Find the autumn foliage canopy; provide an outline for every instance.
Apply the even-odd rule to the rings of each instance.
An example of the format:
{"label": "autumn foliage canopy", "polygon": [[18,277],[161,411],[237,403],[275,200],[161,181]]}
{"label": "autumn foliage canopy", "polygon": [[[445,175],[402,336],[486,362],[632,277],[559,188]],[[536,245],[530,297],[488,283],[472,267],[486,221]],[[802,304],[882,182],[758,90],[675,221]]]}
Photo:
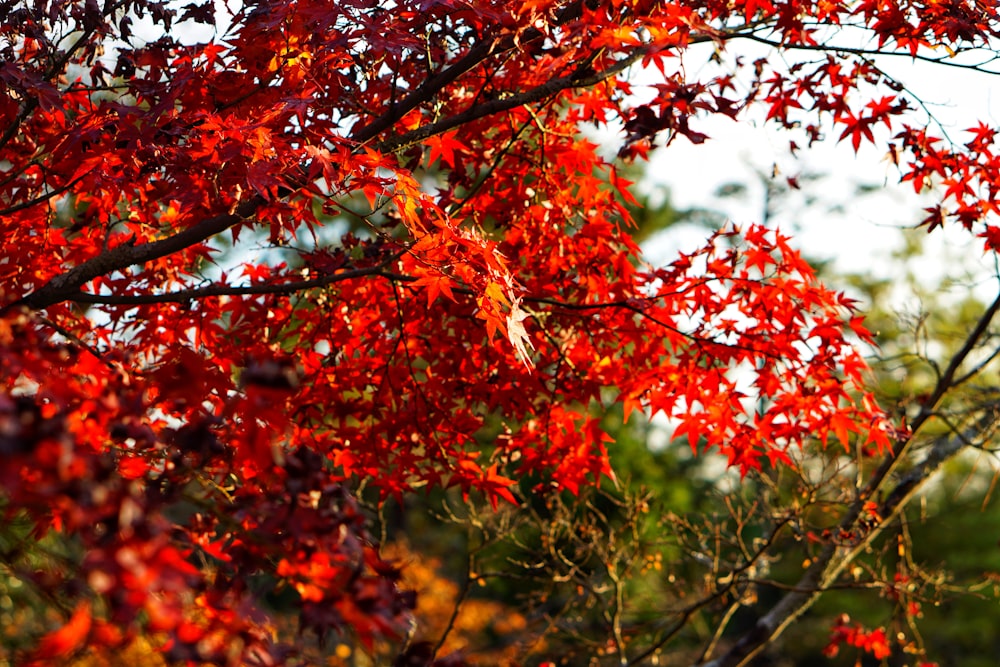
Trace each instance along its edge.
{"label": "autumn foliage canopy", "polygon": [[[859,50],[826,48],[846,33],[864,31],[870,48],[922,57],[928,45],[957,50],[988,45],[999,20],[991,4],[948,0],[752,0],[720,1],[490,0],[284,0],[222,4],[147,0],[50,0],[0,4],[0,506],[9,520],[29,521],[31,540],[58,533],[77,548],[60,572],[14,572],[64,608],[64,620],[19,657],[41,665],[91,646],[121,646],[137,633],[156,635],[169,659],[269,666],[295,654],[296,635],[275,635],[256,580],[294,591],[301,631],[321,635],[349,630],[366,642],[405,634],[413,599],[397,586],[398,570],[381,558],[367,515],[351,492],[360,484],[388,499],[431,488],[455,488],[498,505],[521,502],[524,495],[572,492],[614,476],[614,446],[594,415],[617,401],[633,419],[664,414],[694,450],[720,452],[741,472],[789,463],[789,452],[812,442],[885,451],[899,434],[864,389],[865,364],[856,345],[870,338],[850,300],[820,284],[785,234],[758,226],[727,227],[664,267],[648,265],[630,234],[630,187],[619,168],[659,144],[706,141],[706,117],[761,117],[788,129],[792,151],[830,135],[854,150],[876,143],[916,189],[942,184],[945,197],[928,214],[928,226],[958,223],[997,247],[995,130],[972,127],[965,144],[945,142],[922,122],[906,92]],[[797,59],[743,57],[739,49],[753,40],[805,55]],[[588,137],[592,128],[616,131],[611,150]],[[719,62],[715,69],[684,66],[699,59]]]}

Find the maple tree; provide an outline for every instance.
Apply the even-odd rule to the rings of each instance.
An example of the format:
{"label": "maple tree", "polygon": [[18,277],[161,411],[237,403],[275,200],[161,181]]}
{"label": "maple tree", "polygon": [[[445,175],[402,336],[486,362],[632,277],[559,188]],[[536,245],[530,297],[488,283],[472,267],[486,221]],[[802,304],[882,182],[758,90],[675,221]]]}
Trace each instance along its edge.
{"label": "maple tree", "polygon": [[[167,660],[267,665],[295,658],[295,637],[278,636],[268,613],[267,590],[291,594],[302,633],[354,632],[363,644],[405,635],[414,601],[378,547],[358,484],[386,499],[429,488],[453,488],[499,507],[535,496],[580,492],[613,476],[607,436],[593,410],[616,402],[629,414],[665,414],[696,451],[717,451],[743,473],[792,464],[793,453],[818,441],[885,459],[858,488],[837,539],[827,539],[802,581],[712,664],[738,664],[759,651],[805,610],[912,494],[913,484],[871,505],[918,431],[933,414],[998,307],[995,303],[908,426],[892,424],[864,387],[865,362],[855,342],[872,340],[851,300],[821,284],[784,234],[763,227],[725,228],[666,267],[647,266],[629,231],[629,184],[581,128],[621,124],[620,160],[642,158],[656,142],[707,140],[697,123],[711,115],[739,118],[761,107],[770,122],[789,128],[793,151],[831,131],[854,148],[885,141],[903,180],[918,189],[941,185],[942,200],[926,212],[929,229],[955,221],[997,248],[995,131],[981,124],[964,145],[936,135],[907,90],[876,66],[880,52],[938,61],[990,48],[1000,20],[989,3],[914,0],[691,2],[399,2],[288,0],[215,9],[212,2],[53,0],[0,6],[0,228],[5,248],[0,263],[0,444],[5,534],[4,567],[60,612],[63,619],[17,654],[24,663],[43,664],[93,647],[125,645],[140,632],[157,637]],[[712,45],[726,71],[693,77],[684,63],[699,44]],[[741,39],[807,55],[793,62],[739,57]],[[854,30],[872,37],[864,49],[836,43]],[[629,77],[641,68],[657,78],[640,89]],[[845,623],[842,641],[858,646],[863,635]],[[199,23],[205,37],[181,38]]]}
{"label": "maple tree", "polygon": [[[602,428],[614,438],[612,458],[619,481],[542,499],[526,494],[523,504],[495,511],[485,503],[470,509],[455,496],[407,502],[406,520],[390,529],[420,538],[419,550],[447,559],[450,575],[472,598],[511,604],[529,620],[522,628],[505,633],[506,641],[529,645],[527,665],[550,659],[561,665],[632,664],[700,664],[731,645],[788,591],[814,591],[817,602],[770,646],[762,662],[781,665],[852,664],[864,657],[881,660],[888,650],[892,661],[943,659],[943,664],[988,664],[996,643],[978,630],[996,622],[997,560],[993,546],[997,512],[995,459],[996,325],[981,335],[967,358],[975,360],[901,455],[876,496],[897,509],[884,517],[879,503],[867,502],[852,529],[839,525],[857,499],[859,485],[880,461],[862,451],[811,447],[792,454],[795,465],[749,472],[743,477],[719,469],[717,457],[692,457],[684,444],[660,449],[671,427],[633,419],[623,425],[621,408],[602,410]],[[906,255],[886,254],[877,260],[882,279],[867,271],[848,278],[873,306],[866,317],[879,332],[872,382],[883,405],[899,414],[913,415],[935,387],[941,370],[967,345],[987,307],[982,287],[995,284],[985,275],[962,276],[969,269],[971,240],[944,259],[928,236],[938,266],[948,271],[929,280],[927,258],[917,259],[921,230],[905,232]],[[812,584],[802,575],[832,541],[846,564],[828,583]],[[803,210],[782,201],[781,216],[813,216],[825,206],[821,199]],[[668,206],[667,213],[698,224],[714,217],[701,209],[680,213]],[[903,303],[919,300],[921,310],[887,311],[888,304],[900,304],[901,288],[914,291]],[[896,504],[902,492],[919,486],[914,502]],[[427,515],[448,518],[444,525],[427,526]],[[841,284],[846,278],[825,269],[827,279]],[[665,237],[685,231],[668,226]]]}

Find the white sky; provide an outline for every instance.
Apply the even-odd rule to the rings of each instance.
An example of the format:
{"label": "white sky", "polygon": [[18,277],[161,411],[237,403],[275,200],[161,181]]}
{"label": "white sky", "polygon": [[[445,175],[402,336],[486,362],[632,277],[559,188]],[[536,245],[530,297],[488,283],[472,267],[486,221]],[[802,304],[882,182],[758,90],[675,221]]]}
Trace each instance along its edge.
{"label": "white sky", "polygon": [[[885,159],[888,131],[877,137],[879,147],[863,146],[856,156],[849,141],[836,144],[838,132],[830,131],[828,139],[810,148],[802,148],[797,159],[789,155],[787,132],[741,117],[740,122],[721,117],[691,124],[694,129],[709,134],[711,139],[697,146],[682,138],[652,155],[643,189],[651,194],[665,187],[676,209],[696,207],[720,210],[737,224],[761,221],[765,188],[754,171],[770,174],[776,164],[780,179],[808,172],[827,174],[820,182],[804,183],[800,195],[789,200],[773,220],[810,257],[832,260],[836,271],[869,273],[893,278],[887,255],[902,245],[902,233],[927,236],[925,230],[910,230],[923,216],[922,208],[933,202],[933,197],[915,195],[911,184],[899,184],[899,172]],[[992,93],[993,76],[941,65],[914,63],[906,58],[879,58],[876,63],[902,82],[926,103],[951,139],[966,141],[963,130],[982,121],[994,125],[1000,117],[1000,97]],[[912,269],[931,288],[946,275],[976,274],[985,298],[994,298],[993,257],[984,255],[981,240],[953,225],[950,229],[938,230],[927,238],[928,257]],[[651,261],[669,262],[679,248],[691,249],[704,239],[704,230],[671,231],[654,238],[645,246]],[[715,194],[720,185],[730,182],[745,183],[749,188],[747,197],[719,199]],[[858,196],[856,187],[863,184],[883,186],[877,193]],[[808,194],[819,201],[806,208],[802,198]],[[897,296],[902,307],[909,296],[901,291]],[[735,54],[745,45],[736,42],[729,47]],[[753,58],[768,52],[757,48]],[[700,60],[692,52],[691,63]]]}

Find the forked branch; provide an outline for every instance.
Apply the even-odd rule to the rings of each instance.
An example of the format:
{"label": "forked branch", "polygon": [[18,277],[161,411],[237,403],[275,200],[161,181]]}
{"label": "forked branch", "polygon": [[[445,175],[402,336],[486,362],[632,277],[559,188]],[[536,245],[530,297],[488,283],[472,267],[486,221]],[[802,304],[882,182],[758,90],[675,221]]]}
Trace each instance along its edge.
{"label": "forked branch", "polygon": [[[955,385],[959,368],[986,335],[992,321],[1000,307],[1000,295],[983,314],[959,351],[954,355],[929,396],[924,402],[909,434],[889,453],[850,506],[839,525],[840,531],[861,536],[856,542],[848,546],[831,542],[827,543],[796,584],[773,608],[758,619],[753,629],[738,638],[724,655],[704,663],[699,667],[741,667],[781,635],[786,628],[811,608],[816,601],[875,539],[892,523],[891,519],[900,513],[919,490],[944,462],[962,450],[967,443],[992,432],[1000,421],[995,405],[986,406],[978,419],[961,433],[952,433],[936,439],[922,461],[888,488],[891,473],[912,446],[921,427],[927,422],[946,395]],[[881,495],[884,499],[878,506],[879,522],[873,526],[861,526],[865,505]]]}

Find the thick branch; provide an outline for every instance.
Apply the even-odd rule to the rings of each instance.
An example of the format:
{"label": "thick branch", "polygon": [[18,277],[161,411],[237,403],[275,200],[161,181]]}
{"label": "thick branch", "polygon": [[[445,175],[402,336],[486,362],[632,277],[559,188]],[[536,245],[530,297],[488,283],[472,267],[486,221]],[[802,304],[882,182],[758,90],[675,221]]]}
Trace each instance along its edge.
{"label": "thick branch", "polygon": [[132,266],[146,263],[196,245],[248,219],[264,201],[263,197],[256,196],[242,204],[233,212],[206,219],[191,227],[164,239],[139,245],[123,244],[99,255],[54,278],[47,284],[23,298],[20,302],[32,309],[43,309],[54,304],[70,299],[79,294],[82,286],[95,278]]}
{"label": "thick branch", "polygon": [[953,387],[956,381],[955,377],[961,365],[985,334],[992,320],[1000,308],[1000,294],[983,314],[959,351],[951,360],[945,371],[938,380],[934,389],[929,398],[922,403],[920,410],[911,427],[914,432],[918,430],[934,412],[947,392]]}
{"label": "thick branch", "polygon": [[401,252],[381,263],[370,267],[351,269],[312,279],[279,283],[262,284],[242,286],[214,285],[157,294],[102,295],[78,292],[67,298],[72,301],[79,303],[114,305],[141,305],[161,303],[184,303],[203,298],[221,296],[287,295],[365,276],[384,275],[384,269],[400,258]]}
{"label": "thick branch", "polygon": [[[435,95],[446,86],[452,83],[463,74],[473,69],[495,53],[511,47],[495,39],[481,41],[462,58],[425,81],[397,104],[392,106],[388,112],[362,127],[352,132],[352,139],[360,143],[365,143],[387,130],[411,110],[425,103],[432,101]],[[513,42],[509,38],[506,42]]]}
{"label": "thick branch", "polygon": [[953,432],[950,438],[943,436],[933,443],[922,461],[901,477],[879,506],[879,516],[886,520],[901,510],[925,480],[931,477],[945,462],[964,448],[977,440],[981,441],[986,440],[995,428],[1000,417],[997,404],[985,407],[983,414],[970,426],[960,432]]}
{"label": "thick branch", "polygon": [[[545,37],[544,33],[535,28],[529,28],[518,40],[514,34],[508,33],[500,37],[484,39],[473,47],[466,55],[429,78],[397,104],[393,105],[387,113],[368,124],[352,132],[352,139],[360,143],[365,143],[387,130],[411,110],[431,101],[438,92],[494,55],[517,48],[519,43],[522,47]],[[581,1],[572,3],[561,10],[554,23],[558,26],[581,15]]]}
{"label": "thick branch", "polygon": [[429,138],[478,119],[544,100],[564,90],[575,88],[584,88],[596,85],[620,73],[654,51],[649,46],[637,49],[611,66],[604,70],[587,75],[576,73],[553,80],[525,92],[495,99],[475,106],[434,123],[423,126],[406,133],[379,142],[375,147],[380,151],[389,151],[417,143]]}

